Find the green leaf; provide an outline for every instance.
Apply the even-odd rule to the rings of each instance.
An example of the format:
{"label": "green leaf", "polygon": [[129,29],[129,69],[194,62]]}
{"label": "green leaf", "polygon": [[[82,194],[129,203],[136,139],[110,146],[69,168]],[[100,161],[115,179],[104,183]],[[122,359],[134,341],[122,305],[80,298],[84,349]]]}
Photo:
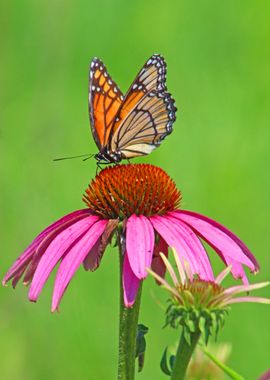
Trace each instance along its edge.
{"label": "green leaf", "polygon": [[168,366],[167,358],[167,354],[168,348],[166,347],[162,356],[161,362],[160,363],[160,367],[163,373],[169,376],[170,376],[172,371],[171,370]]}
{"label": "green leaf", "polygon": [[194,321],[189,319],[189,320],[186,321],[187,326],[188,326],[190,331],[193,332],[195,332],[196,329]]}
{"label": "green leaf", "polygon": [[190,331],[189,330],[185,325],[183,329],[184,337],[185,339],[189,346],[191,343]]}
{"label": "green leaf", "polygon": [[175,355],[171,355],[170,358],[169,363],[171,368],[171,372],[173,370],[174,366],[175,358],[176,356]]}
{"label": "green leaf", "polygon": [[206,322],[204,317],[202,315],[199,320],[199,330],[202,331],[200,332],[204,334],[205,330],[205,326]]}

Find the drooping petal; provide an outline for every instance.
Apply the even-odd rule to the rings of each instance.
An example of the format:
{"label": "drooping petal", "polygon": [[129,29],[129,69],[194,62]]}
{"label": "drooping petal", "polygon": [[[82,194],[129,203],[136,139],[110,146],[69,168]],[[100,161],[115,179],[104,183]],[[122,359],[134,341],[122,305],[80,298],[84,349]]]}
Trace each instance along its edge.
{"label": "drooping petal", "polygon": [[238,262],[232,259],[228,256],[225,258],[222,254],[217,251],[216,251],[223,260],[227,266],[228,265],[231,266],[231,272],[234,278],[242,280],[242,281],[244,285],[248,285],[249,283],[249,282],[244,269],[242,265]]}
{"label": "drooping petal", "polygon": [[85,218],[89,215],[89,213],[87,214],[79,215],[75,217],[64,222],[64,223],[53,229],[48,233],[37,247],[34,254],[33,255],[30,265],[28,267],[23,280],[24,285],[28,285],[32,280],[37,267],[39,263],[42,256],[49,246],[52,241],[63,231],[67,229],[68,227]]}
{"label": "drooping petal", "polygon": [[148,274],[146,268],[150,268],[152,260],[154,245],[154,230],[152,225],[148,218],[142,215],[139,216],[133,215],[128,218],[126,229],[126,247],[127,253],[129,260],[130,266],[132,270],[137,278],[141,279],[145,278]]}
{"label": "drooping petal", "polygon": [[162,216],[154,216],[150,218],[150,219],[155,229],[158,233],[166,242],[170,247],[175,248],[176,251],[183,266],[185,261],[189,263],[191,271],[194,274],[199,272],[199,268],[198,263],[194,257],[194,253],[190,249],[179,233],[178,229],[171,223]]}
{"label": "drooping petal", "polygon": [[250,251],[240,239],[229,230],[227,228],[213,220],[202,215],[194,212],[183,210],[178,211],[170,212],[169,214],[176,218],[181,220],[187,224],[199,235],[215,249],[220,251],[225,258],[229,257],[238,262],[244,264],[249,267],[253,271],[255,272],[260,268],[255,258]]}
{"label": "drooping petal", "polygon": [[[162,237],[160,237],[158,242],[159,243],[155,244],[154,251],[151,268],[153,272],[157,273],[160,277],[164,278],[165,276],[166,271],[166,267],[160,255],[160,251],[161,252],[167,257],[168,257],[168,246]],[[156,282],[160,285],[160,283],[155,277]]]}
{"label": "drooping petal", "polygon": [[74,274],[82,263],[85,258],[96,242],[100,237],[104,231],[108,220],[99,220],[91,226],[91,228],[72,246],[64,257],[61,263],[57,272],[54,288],[53,294],[52,305],[52,311],[56,310],[67,287],[70,281]]}
{"label": "drooping petal", "polygon": [[99,265],[100,249],[101,238],[99,238],[95,244],[85,258],[83,262],[83,266],[86,271],[90,270],[92,271],[96,270]]}
{"label": "drooping petal", "polygon": [[13,276],[12,282],[12,286],[15,290],[17,284],[25,271],[28,265],[31,260],[31,258],[29,258],[29,262],[25,262],[25,264],[19,269],[21,270],[17,270],[15,274]]}
{"label": "drooping petal", "polygon": [[164,218],[169,220],[169,222],[176,226],[178,231],[182,238],[186,243],[189,247],[195,258],[199,264],[199,270],[198,274],[201,279],[213,281],[214,277],[212,269],[207,253],[202,244],[192,229],[179,219],[178,219],[176,223],[176,218],[169,216],[171,215],[166,216],[165,214]]}
{"label": "drooping petal", "polygon": [[41,258],[38,265],[33,278],[30,288],[28,296],[30,301],[36,301],[42,289],[50,274],[58,262],[72,245],[76,244],[76,240],[80,238],[83,234],[87,232],[91,227],[99,218],[99,217],[91,215],[78,221],[72,225],[61,232],[51,243]]}
{"label": "drooping petal", "polygon": [[84,269],[87,270],[95,271],[99,266],[104,253],[107,246],[110,242],[114,231],[118,224],[118,220],[116,219],[110,219],[107,224],[104,232],[100,238],[98,239],[96,243],[86,257],[83,262]]}
{"label": "drooping petal", "polygon": [[[71,213],[63,217],[52,224],[42,231],[25,250],[18,258],[11,267],[6,274],[2,282],[4,286],[13,276],[15,276],[19,271],[22,277],[24,271],[21,271],[21,267],[25,267],[26,270],[27,265],[32,258],[35,252],[38,247],[47,236],[53,231],[58,228],[62,225],[68,222],[72,222],[78,219],[89,215],[89,209],[83,209]],[[17,277],[17,282],[19,279]]]}
{"label": "drooping petal", "polygon": [[127,251],[124,256],[123,271],[122,279],[124,298],[124,303],[126,307],[131,307],[134,303],[136,299],[137,294],[141,280],[136,277],[132,269],[131,269],[127,253]]}

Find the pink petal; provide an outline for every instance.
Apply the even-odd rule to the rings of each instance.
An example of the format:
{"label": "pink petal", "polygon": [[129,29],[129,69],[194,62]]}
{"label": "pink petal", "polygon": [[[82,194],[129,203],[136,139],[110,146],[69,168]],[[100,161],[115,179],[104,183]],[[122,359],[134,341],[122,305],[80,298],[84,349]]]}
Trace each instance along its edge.
{"label": "pink petal", "polygon": [[15,274],[13,276],[12,282],[12,286],[15,290],[17,284],[25,271],[28,265],[31,260],[31,258],[29,258],[29,262],[25,262],[25,263],[21,268],[17,270]]}
{"label": "pink petal", "polygon": [[215,221],[204,216],[193,212],[181,210],[180,211],[170,212],[169,214],[176,218],[181,220],[187,224],[198,234],[210,245],[217,251],[221,252],[225,258],[229,257],[235,261],[247,265],[252,271],[256,271],[259,267],[257,262],[255,258],[252,254],[240,239],[225,227]]}
{"label": "pink petal", "polygon": [[226,303],[226,304],[241,303],[251,302],[252,303],[259,303],[270,304],[270,299],[260,297],[244,296],[243,297],[239,297],[231,299],[227,302]]}
{"label": "pink petal", "polygon": [[26,265],[31,259],[37,248],[46,237],[49,234],[55,229],[60,227],[61,225],[76,219],[89,215],[89,209],[83,209],[71,213],[63,217],[52,224],[40,233],[26,249],[18,258],[11,267],[6,274],[2,282],[4,286],[19,270],[22,276],[23,272],[21,269],[24,265],[26,270]]}
{"label": "pink petal", "polygon": [[200,270],[197,259],[194,257],[194,253],[190,249],[190,248],[183,239],[176,226],[165,218],[161,216],[154,216],[150,218],[150,219],[155,229],[158,233],[166,242],[170,247],[175,248],[183,267],[186,260],[189,264],[192,274],[199,273]]}
{"label": "pink petal", "polygon": [[[160,255],[160,251],[161,252],[167,257],[168,257],[168,246],[162,237],[160,237],[158,242],[155,246],[154,251],[152,262],[151,269],[156,273],[162,278],[166,277],[165,276],[166,271],[166,267]],[[156,281],[160,286],[160,283],[157,279]]]}
{"label": "pink petal", "polygon": [[[227,256],[226,259],[224,257],[223,260],[227,266],[231,265],[232,267],[231,272],[234,278],[239,279],[241,279],[244,284],[247,285],[249,284],[248,280],[242,265],[234,260]],[[220,257],[222,257],[221,253],[220,255],[219,253]]]}
{"label": "pink petal", "polygon": [[90,215],[89,212],[88,214],[80,215],[77,216],[72,219],[68,220],[47,234],[41,242],[37,247],[33,256],[30,264],[27,269],[27,271],[24,277],[23,281],[25,285],[29,284],[32,280],[34,274],[41,258],[44,253],[47,249],[50,244],[55,238],[58,235],[63,231],[76,222],[85,218]]}
{"label": "pink petal", "polygon": [[150,268],[152,260],[154,245],[154,230],[152,225],[148,218],[142,215],[139,216],[133,215],[127,220],[126,233],[126,248],[130,266],[132,270],[137,278],[142,279],[146,277],[148,273],[147,274],[146,268]]}
{"label": "pink petal", "polygon": [[118,224],[118,220],[116,219],[110,219],[107,224],[104,232],[100,238],[93,247],[86,257],[83,262],[84,269],[87,270],[95,271],[99,266],[104,253],[107,246],[111,241],[112,236]]}
{"label": "pink petal", "polygon": [[164,218],[174,225],[182,239],[186,242],[187,246],[189,246],[190,252],[192,252],[199,265],[199,270],[198,274],[202,280],[207,280],[214,281],[214,277],[212,269],[207,253],[202,244],[192,229],[179,219],[178,219],[176,223],[176,218],[174,218],[169,215],[167,217],[165,214]]}
{"label": "pink petal", "polygon": [[33,278],[29,292],[28,296],[30,301],[36,301],[42,289],[50,274],[58,262],[63,256],[66,252],[76,241],[79,238],[90,229],[93,224],[100,218],[96,216],[88,216],[83,219],[78,221],[72,225],[61,232],[51,243],[41,258],[38,265]]}
{"label": "pink petal", "polygon": [[84,269],[87,271],[89,270],[93,271],[98,267],[99,263],[100,251],[99,249],[101,241],[101,239],[100,237],[85,258],[83,262]]}
{"label": "pink petal", "polygon": [[135,302],[138,290],[141,280],[136,277],[131,269],[127,253],[125,253],[124,261],[123,266],[123,272],[122,279],[124,295],[124,303],[126,307],[131,307],[134,303]]}
{"label": "pink petal", "polygon": [[106,224],[109,222],[106,220],[100,220],[95,223],[92,226],[76,243],[68,252],[63,259],[59,267],[56,277],[53,294],[52,307],[52,311],[56,310],[67,287],[71,279],[89,252],[105,230]]}

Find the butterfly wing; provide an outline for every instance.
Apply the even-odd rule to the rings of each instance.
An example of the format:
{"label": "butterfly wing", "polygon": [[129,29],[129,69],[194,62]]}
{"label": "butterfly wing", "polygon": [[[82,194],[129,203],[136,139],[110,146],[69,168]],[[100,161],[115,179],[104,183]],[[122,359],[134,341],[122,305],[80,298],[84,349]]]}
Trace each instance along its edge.
{"label": "butterfly wing", "polygon": [[129,158],[146,155],[150,153],[156,148],[158,147],[163,139],[172,132],[172,125],[176,118],[176,108],[174,105],[174,101],[169,93],[153,91],[142,97],[142,98],[124,120],[112,137],[110,150],[115,151],[120,151],[123,158]]}
{"label": "butterfly wing", "polygon": [[171,96],[166,90],[166,65],[164,59],[159,55],[153,55],[145,64],[128,91],[121,106],[120,106],[111,134],[108,144],[111,151],[120,151],[123,158],[130,158],[148,154],[157,147],[166,136],[172,132],[172,125],[176,118],[176,108],[173,100]]}
{"label": "butterfly wing", "polygon": [[155,54],[148,59],[148,60],[137,75],[134,81],[127,92],[125,96],[122,104],[118,111],[117,118],[114,124],[112,134],[117,130],[123,121],[144,95],[153,90],[162,92],[166,91],[166,63],[163,57],[157,54]]}
{"label": "butterfly wing", "polygon": [[95,58],[91,62],[89,74],[89,114],[92,133],[96,144],[101,151],[106,146],[115,117],[122,103],[124,98],[122,93],[108,73],[106,68],[101,59]]}

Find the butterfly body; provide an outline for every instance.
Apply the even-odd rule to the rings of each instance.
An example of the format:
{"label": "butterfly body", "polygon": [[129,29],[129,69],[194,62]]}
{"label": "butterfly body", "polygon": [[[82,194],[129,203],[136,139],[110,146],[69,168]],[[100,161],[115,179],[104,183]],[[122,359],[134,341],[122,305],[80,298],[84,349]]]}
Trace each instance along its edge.
{"label": "butterfly body", "polygon": [[89,113],[92,132],[95,142],[99,150],[95,157],[99,163],[118,163],[123,159],[128,159],[149,154],[158,147],[163,139],[172,132],[172,127],[176,117],[176,108],[173,100],[166,87],[166,65],[164,59],[159,55],[155,54],[147,61],[136,77],[125,96],[117,86],[108,73],[106,68],[100,59],[94,58],[90,65],[89,96]]}
{"label": "butterfly body", "polygon": [[94,157],[98,162],[102,164],[119,163],[122,159],[123,158],[121,152],[113,152],[107,151],[107,148],[104,149],[104,150],[97,153]]}

